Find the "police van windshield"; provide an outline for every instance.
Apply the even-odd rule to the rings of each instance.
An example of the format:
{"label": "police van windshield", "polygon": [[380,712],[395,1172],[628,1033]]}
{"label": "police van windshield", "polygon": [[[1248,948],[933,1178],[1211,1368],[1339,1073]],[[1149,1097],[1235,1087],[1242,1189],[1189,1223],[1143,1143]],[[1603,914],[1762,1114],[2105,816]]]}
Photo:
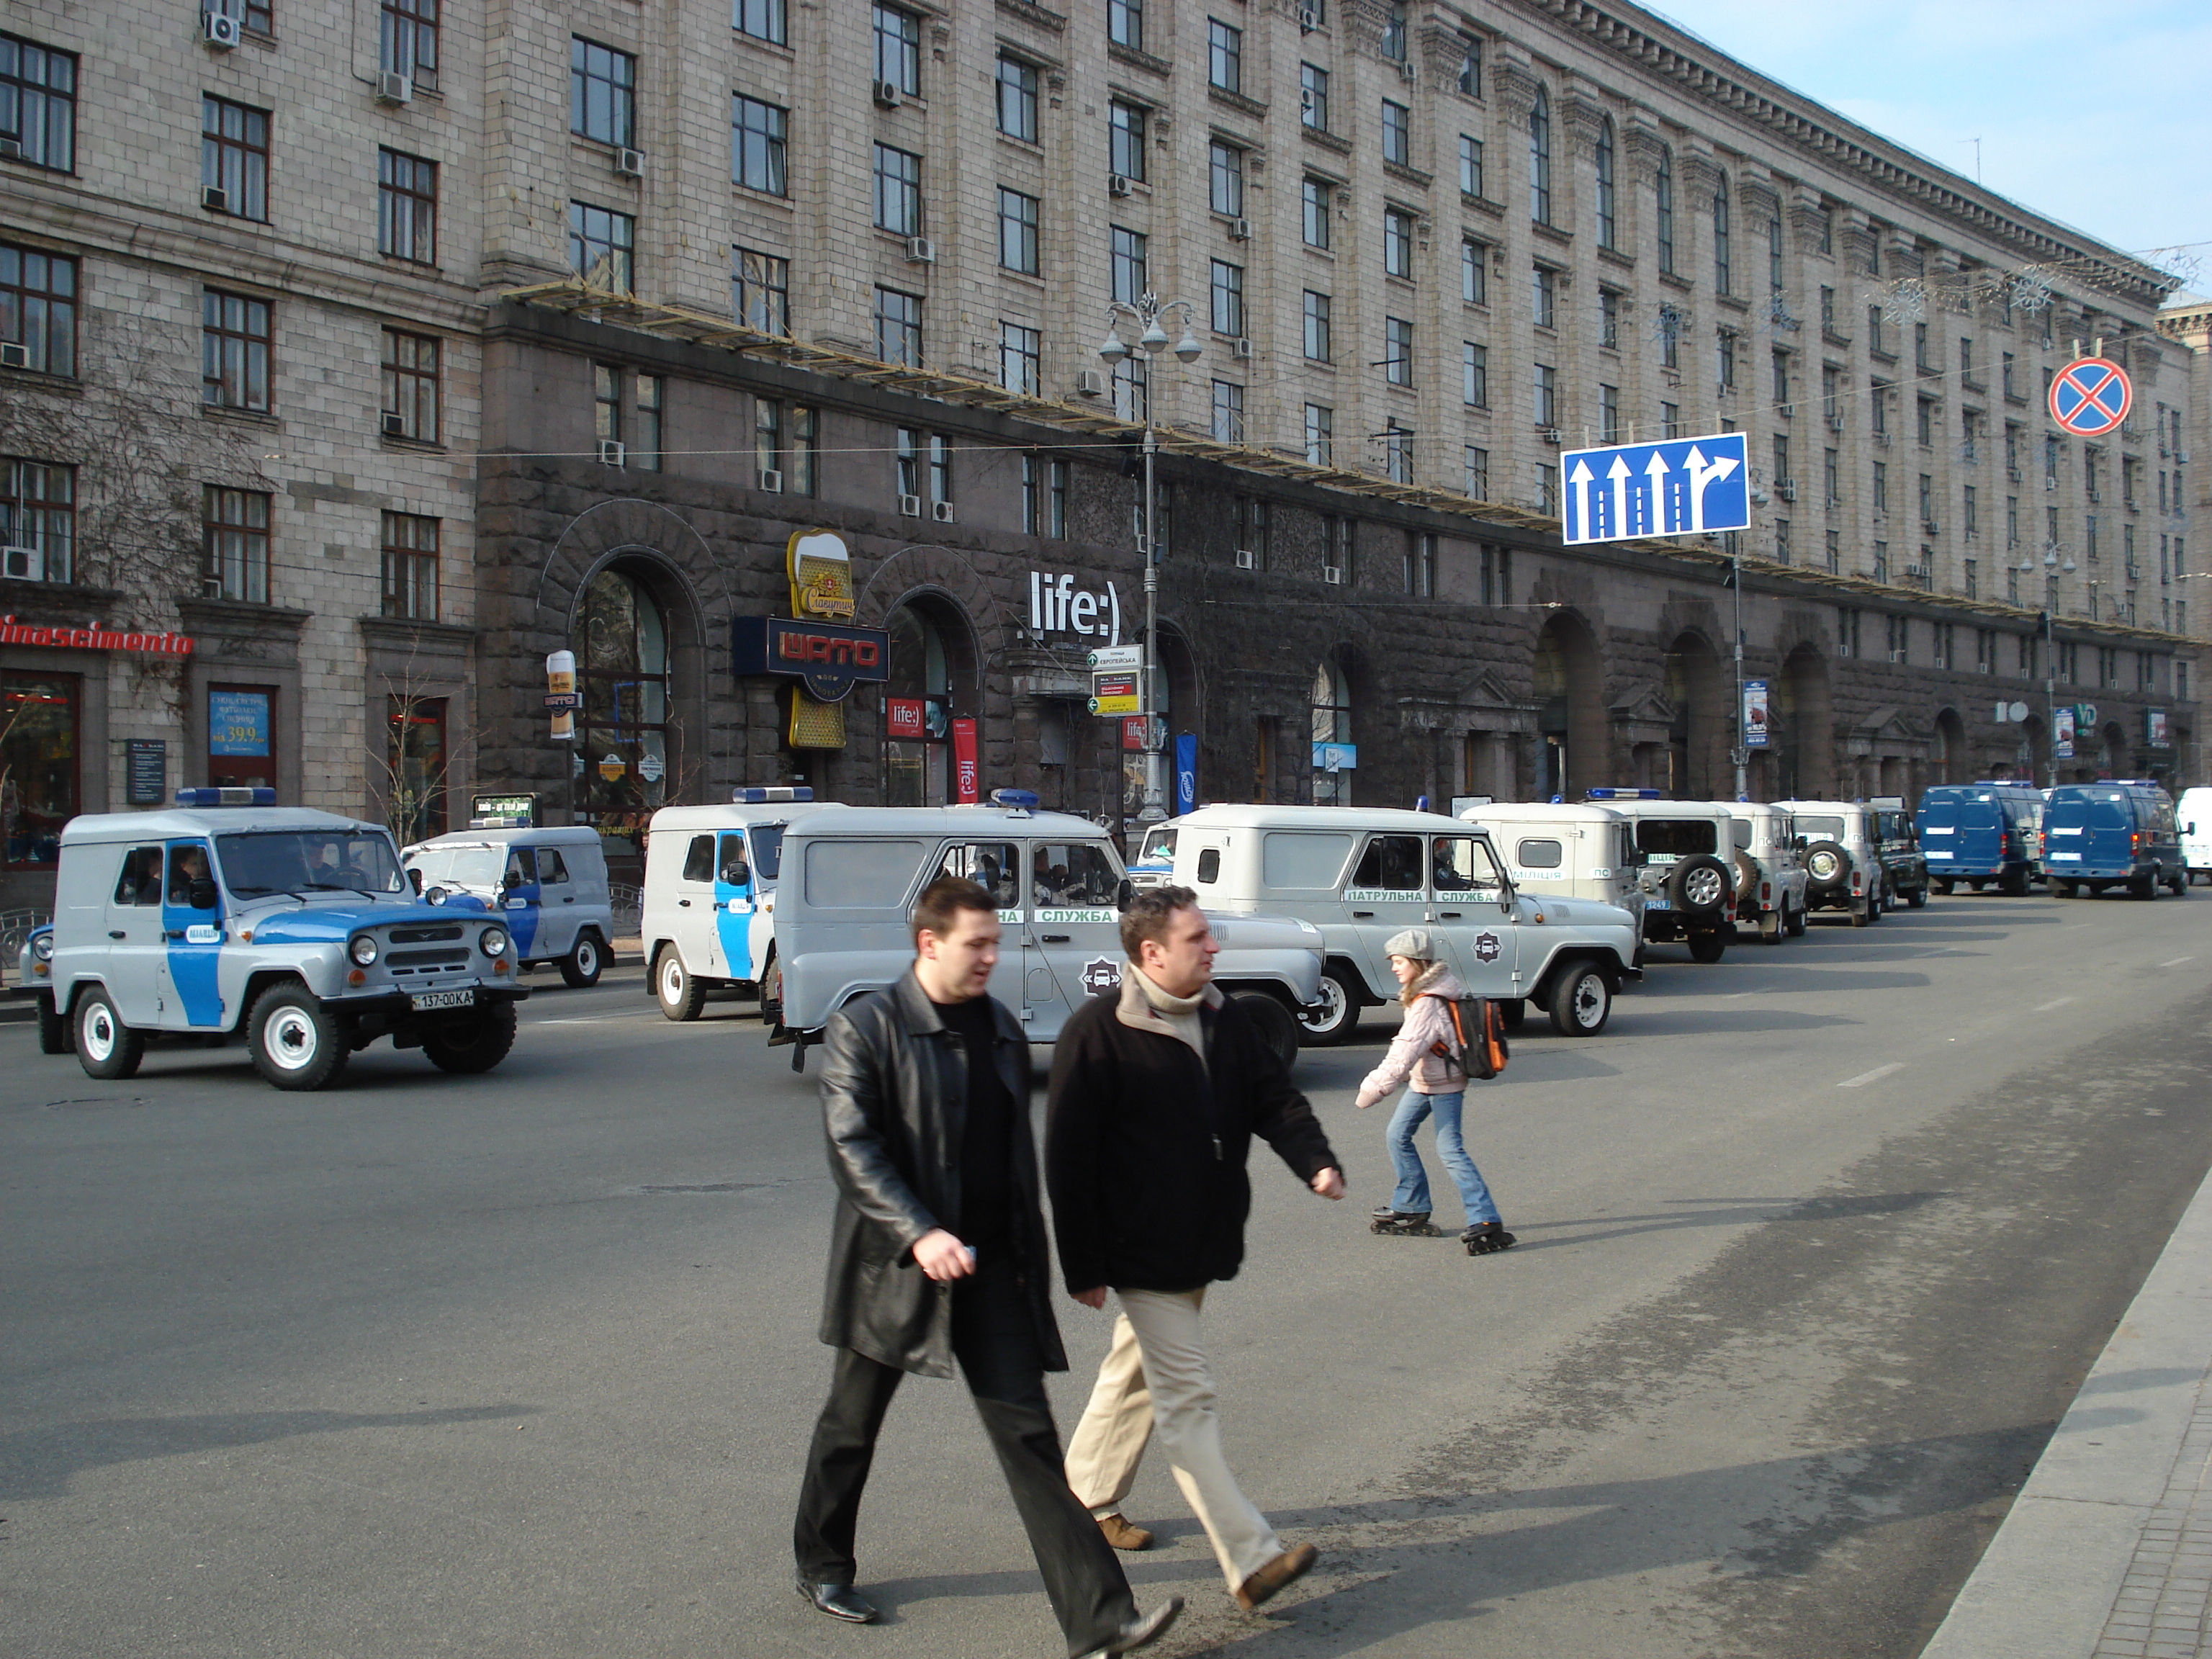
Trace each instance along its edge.
{"label": "police van windshield", "polygon": [[388,838],[381,833],[339,830],[303,830],[218,836],[216,842],[226,884],[233,895],[247,898],[270,893],[348,890],[367,893],[398,893],[406,887]]}
{"label": "police van windshield", "polygon": [[459,846],[426,848],[413,855],[410,867],[420,872],[426,888],[435,885],[490,890],[498,886],[504,866],[504,848],[488,846]]}
{"label": "police van windshield", "polygon": [[1139,854],[1139,862],[1172,863],[1176,842],[1176,830],[1173,826],[1163,824],[1155,826],[1146,835]]}
{"label": "police van windshield", "polygon": [[787,826],[781,823],[752,825],[747,832],[752,855],[752,872],[757,882],[774,881],[779,874],[781,842]]}

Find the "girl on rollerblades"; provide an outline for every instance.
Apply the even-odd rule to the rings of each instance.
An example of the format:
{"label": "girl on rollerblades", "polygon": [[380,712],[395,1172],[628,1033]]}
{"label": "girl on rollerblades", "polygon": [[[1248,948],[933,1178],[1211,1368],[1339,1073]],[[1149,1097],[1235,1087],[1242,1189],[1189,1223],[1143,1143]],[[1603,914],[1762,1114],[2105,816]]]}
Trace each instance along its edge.
{"label": "girl on rollerblades", "polygon": [[1401,988],[1402,1024],[1382,1062],[1362,1081],[1355,1103],[1363,1110],[1376,1104],[1402,1083],[1407,1086],[1389,1126],[1387,1139],[1397,1183],[1390,1201],[1372,1212],[1371,1231],[1378,1234],[1434,1237],[1428,1175],[1414,1138],[1423,1121],[1433,1118],[1437,1152],[1462,1197],[1468,1224],[1460,1239],[1472,1256],[1509,1249],[1516,1240],[1504,1230],[1488,1188],[1464,1146],[1461,1122],[1467,1076],[1456,1060],[1449,1001],[1468,995],[1426,928],[1404,929],[1385,941],[1391,969]]}

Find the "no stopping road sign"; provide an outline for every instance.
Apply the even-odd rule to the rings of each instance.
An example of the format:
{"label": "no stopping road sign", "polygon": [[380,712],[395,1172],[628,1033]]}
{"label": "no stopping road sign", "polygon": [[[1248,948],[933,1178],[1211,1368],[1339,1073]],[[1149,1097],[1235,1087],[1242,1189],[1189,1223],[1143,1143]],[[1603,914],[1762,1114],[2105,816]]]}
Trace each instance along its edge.
{"label": "no stopping road sign", "polygon": [[2061,428],[2075,436],[2094,437],[2107,434],[2122,425],[2132,406],[2132,386],[2124,369],[2106,359],[2092,357],[2074,361],[2054,377],[2049,398],[2050,413]]}

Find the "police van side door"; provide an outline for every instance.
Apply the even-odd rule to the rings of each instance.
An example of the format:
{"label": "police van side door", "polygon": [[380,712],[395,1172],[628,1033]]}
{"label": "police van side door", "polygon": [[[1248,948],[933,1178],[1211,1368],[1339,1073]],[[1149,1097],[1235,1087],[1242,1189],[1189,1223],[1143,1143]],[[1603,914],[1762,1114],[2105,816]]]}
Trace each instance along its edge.
{"label": "police van side door", "polygon": [[574,908],[576,889],[562,853],[556,848],[542,847],[535,849],[539,892],[536,953],[544,957],[556,958],[567,956],[573,946],[576,921]]}
{"label": "police van side door", "polygon": [[756,880],[743,830],[726,830],[719,834],[714,871],[713,898],[715,940],[727,977],[747,981],[757,977],[752,947],[752,922],[757,902]]}
{"label": "police van side door", "polygon": [[1021,848],[1018,842],[993,841],[954,842],[945,846],[936,874],[973,880],[992,896],[1000,927],[1000,958],[988,986],[991,994],[1009,1006],[1027,1029],[1053,1012],[1059,994],[1042,949],[1030,935],[1021,871]]}
{"label": "police van side door", "polygon": [[1519,934],[1516,915],[1508,901],[1508,888],[1488,843],[1475,836],[1439,835],[1431,838],[1432,924],[1440,935],[1454,968],[1471,993],[1505,1000],[1518,995]]}
{"label": "police van side door", "polygon": [[150,1029],[159,1026],[162,1003],[161,963],[166,946],[161,902],[164,849],[159,843],[122,849],[98,849],[112,857],[116,850],[123,852],[120,869],[105,911],[101,949],[90,954],[94,976],[103,982],[119,1017],[126,1026]]}
{"label": "police van side door", "polygon": [[[1118,988],[1123,957],[1119,941],[1119,913],[1115,903],[1123,872],[1104,842],[1030,842],[1031,910],[1035,936],[1054,981],[1060,1018],[1088,996]],[[1041,1016],[1031,1028],[1041,1035],[1058,1030]]]}
{"label": "police van side door", "polygon": [[696,976],[718,977],[721,972],[720,947],[714,912],[716,836],[711,832],[696,832],[689,837],[674,887],[676,896],[671,933],[687,971]]}
{"label": "police van side door", "polygon": [[515,944],[519,958],[532,959],[546,954],[537,944],[540,919],[539,886],[535,849],[523,846],[510,847],[502,878],[500,905],[502,919]]}
{"label": "police van side door", "polygon": [[1360,951],[1361,966],[1377,994],[1394,995],[1397,986],[1389,969],[1386,947],[1389,938],[1402,929],[1424,924],[1429,920],[1426,838],[1418,834],[1370,834],[1341,896]]}
{"label": "police van side door", "polygon": [[162,1026],[168,1028],[221,1030],[225,1011],[218,977],[223,933],[219,890],[212,878],[212,866],[207,843],[195,840],[169,842],[161,915],[165,944],[160,975],[162,987]]}

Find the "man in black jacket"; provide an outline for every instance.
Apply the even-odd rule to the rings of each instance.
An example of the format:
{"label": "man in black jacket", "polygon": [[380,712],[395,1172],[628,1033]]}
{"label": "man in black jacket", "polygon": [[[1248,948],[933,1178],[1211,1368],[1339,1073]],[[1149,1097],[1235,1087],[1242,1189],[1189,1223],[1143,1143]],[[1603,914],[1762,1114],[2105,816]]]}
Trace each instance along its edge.
{"label": "man in black jacket", "polygon": [[1309,1570],[1318,1554],[1310,1544],[1287,1549],[1236,1482],[1223,1456],[1214,1393],[1199,1321],[1206,1285],[1238,1273],[1251,1196],[1245,1164],[1252,1135],[1260,1135],[1319,1196],[1341,1199],[1343,1173],[1313,1113],[1260,1030],[1210,981],[1218,945],[1191,889],[1167,886],[1140,894],[1122,915],[1123,967],[1119,995],[1095,997],[1065,1026],[1055,1049],[1048,1110],[1047,1164],[1062,1270],[1069,1293],[1089,1308],[1102,1308],[1109,1286],[1122,1304],[1112,1346],[1069,1449],[1068,1482],[1116,1547],[1143,1548],[1151,1537],[1120,1515],[1148,1436],[1156,1428],[1181,1488],[1206,1528],[1233,1599],[1249,1612]]}
{"label": "man in black jacket", "polygon": [[1175,1597],[1140,1619],[1113,1550],[1066,1486],[1042,1372],[1066,1368],[1049,1301],[1050,1264],[1040,1207],[1038,1167],[1028,1117],[1030,1085],[1027,1040],[1012,1015],[986,993],[1000,935],[994,897],[971,881],[943,877],[926,887],[912,918],[917,960],[904,979],[832,1016],[824,1035],[822,1091],[831,1171],[839,1190],[820,1339],[837,1350],[832,1388],[812,1438],[793,1535],[800,1591],[821,1613],[856,1623],[872,1622],[878,1611],[854,1589],[856,1516],[881,1423],[903,1374],[950,1376],[957,1358],[1013,1496],[1072,1656],[1120,1654],[1146,1644],[1165,1631],[1182,1606]]}

